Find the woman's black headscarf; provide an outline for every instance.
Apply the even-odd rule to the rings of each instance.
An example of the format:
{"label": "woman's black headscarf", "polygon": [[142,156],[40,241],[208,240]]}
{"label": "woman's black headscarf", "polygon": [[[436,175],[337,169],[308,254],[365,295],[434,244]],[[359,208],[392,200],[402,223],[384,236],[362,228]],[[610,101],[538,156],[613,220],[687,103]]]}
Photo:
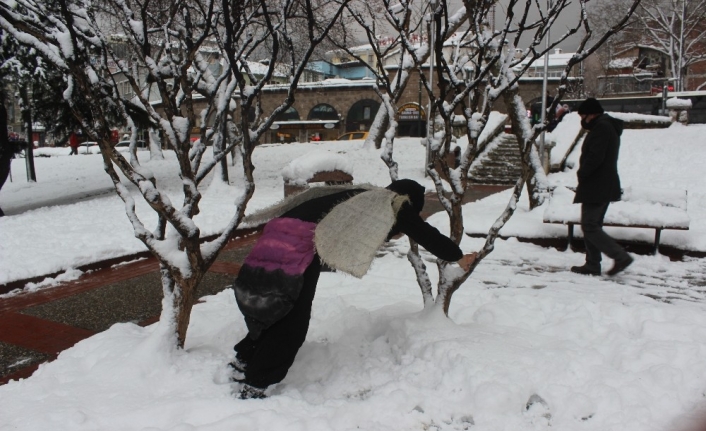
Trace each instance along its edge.
{"label": "woman's black headscarf", "polygon": [[425,188],[415,181],[408,179],[403,179],[394,181],[385,188],[401,195],[405,195],[409,197],[413,207],[420,214],[424,206],[424,200]]}

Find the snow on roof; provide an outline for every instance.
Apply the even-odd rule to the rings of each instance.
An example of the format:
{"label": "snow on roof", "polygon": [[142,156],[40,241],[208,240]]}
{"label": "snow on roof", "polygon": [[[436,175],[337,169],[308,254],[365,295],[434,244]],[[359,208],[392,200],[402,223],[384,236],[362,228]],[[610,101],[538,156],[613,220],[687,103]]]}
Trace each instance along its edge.
{"label": "snow on roof", "polygon": [[[563,67],[567,65],[569,61],[576,53],[553,53],[548,55],[548,67]],[[532,68],[544,68],[544,56],[542,56],[532,62],[530,66]],[[517,65],[516,64],[515,69],[519,69],[525,66],[531,59],[525,59]]]}
{"label": "snow on roof", "polygon": [[636,57],[626,57],[624,58],[616,58],[611,60],[608,65],[608,69],[617,69],[624,68],[633,67],[635,63],[638,58]]}
{"label": "snow on roof", "polygon": [[[444,46],[454,46],[464,42],[470,42],[472,35],[462,32],[455,32],[444,41]],[[368,44],[364,44],[348,48],[349,51],[356,53],[362,53],[372,51],[372,45]],[[420,37],[414,33],[411,37],[410,40],[415,48],[427,43],[426,36]],[[394,38],[390,37],[388,38],[382,38],[378,40],[381,46],[389,46],[394,40]]]}
{"label": "snow on roof", "polygon": [[[368,78],[357,80],[351,80],[343,78],[332,78],[321,81],[299,83],[298,88],[308,88],[325,87],[329,88],[342,87],[373,87],[376,82],[374,79]],[[272,84],[265,87],[269,89],[289,88],[289,84]]]}
{"label": "snow on roof", "polygon": [[[251,71],[255,75],[265,75],[269,67],[268,65],[258,62],[248,61],[247,64]],[[282,65],[276,65],[274,69],[273,75],[279,77],[285,77],[289,76],[289,71],[287,67]]]}

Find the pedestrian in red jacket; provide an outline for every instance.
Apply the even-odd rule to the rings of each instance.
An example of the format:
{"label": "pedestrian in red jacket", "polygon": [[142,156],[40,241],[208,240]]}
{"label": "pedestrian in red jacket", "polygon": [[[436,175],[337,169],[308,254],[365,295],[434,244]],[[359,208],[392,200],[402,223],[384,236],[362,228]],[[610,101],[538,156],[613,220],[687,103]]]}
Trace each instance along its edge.
{"label": "pedestrian in red jacket", "polygon": [[79,141],[78,136],[74,133],[72,132],[69,139],[69,143],[71,150],[70,155],[78,155],[78,149],[80,144]]}

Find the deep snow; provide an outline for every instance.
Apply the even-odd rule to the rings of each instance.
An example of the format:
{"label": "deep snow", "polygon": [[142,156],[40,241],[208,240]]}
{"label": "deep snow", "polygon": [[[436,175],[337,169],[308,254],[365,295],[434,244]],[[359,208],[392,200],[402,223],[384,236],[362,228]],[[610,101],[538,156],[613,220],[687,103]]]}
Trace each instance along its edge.
{"label": "deep snow", "polygon": [[[634,264],[617,278],[580,276],[567,269],[582,262],[583,254],[543,248],[511,239],[501,241],[453,298],[449,320],[434,310],[424,310],[414,274],[404,255],[408,246],[405,238],[391,243],[362,280],[336,273],[322,273],[308,337],[285,381],[270,389],[268,400],[236,400],[226,372],[233,345],[246,331],[230,289],[195,305],[184,351],[165,345],[159,324],[144,328],[129,323],[117,324],[63,352],[56,361],[42,365],[32,378],[0,386],[0,430],[373,430],[685,430],[702,420],[706,393],[706,264],[700,258],[671,263],[665,256],[637,256]],[[143,250],[133,235],[119,198],[111,196],[75,204],[44,208],[0,219],[0,283],[67,269],[66,280],[80,275],[78,265]],[[689,232],[664,232],[662,242],[697,250],[706,250],[705,185],[700,162],[706,154],[703,138],[706,126],[676,126],[663,130],[625,130],[619,170],[624,184],[688,190]],[[316,150],[326,150],[345,156],[357,182],[387,185],[389,176],[377,150],[362,150],[362,141],[262,146],[255,153],[257,189],[249,211],[282,198],[282,170],[291,160]],[[25,201],[110,184],[98,155],[67,156],[67,150],[42,150],[54,156],[37,159],[38,184],[24,182],[23,160],[13,161],[14,181],[0,191],[0,206],[8,209]],[[238,191],[236,186],[213,185],[205,191],[198,222],[204,235],[215,232],[228,221]],[[565,235],[564,227],[541,224],[542,210],[529,211],[525,196],[504,235]],[[463,207],[468,232],[486,230],[506,205],[509,195],[502,193]],[[401,176],[415,179],[432,188],[423,174],[424,149],[417,139],[396,139],[395,151]],[[148,162],[146,151],[139,156],[156,173],[159,183],[176,182],[170,192],[178,202],[179,191],[169,152],[165,162]],[[575,171],[548,176],[553,185],[575,185]],[[616,230],[615,235],[652,238],[652,231]],[[461,244],[464,251],[478,250],[483,241],[466,237]],[[441,213],[429,219],[443,231],[449,224]],[[432,279],[436,276],[430,255],[424,253]],[[50,288],[55,279],[25,289]],[[148,215],[145,205],[138,203],[138,214]]]}

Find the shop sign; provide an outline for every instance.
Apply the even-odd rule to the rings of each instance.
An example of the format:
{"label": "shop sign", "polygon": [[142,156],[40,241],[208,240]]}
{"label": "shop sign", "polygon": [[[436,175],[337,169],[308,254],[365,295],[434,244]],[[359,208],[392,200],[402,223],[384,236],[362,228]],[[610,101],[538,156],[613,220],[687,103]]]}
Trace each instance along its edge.
{"label": "shop sign", "polygon": [[399,108],[397,113],[398,121],[416,121],[425,120],[426,116],[422,108],[418,104],[414,103],[407,103]]}

